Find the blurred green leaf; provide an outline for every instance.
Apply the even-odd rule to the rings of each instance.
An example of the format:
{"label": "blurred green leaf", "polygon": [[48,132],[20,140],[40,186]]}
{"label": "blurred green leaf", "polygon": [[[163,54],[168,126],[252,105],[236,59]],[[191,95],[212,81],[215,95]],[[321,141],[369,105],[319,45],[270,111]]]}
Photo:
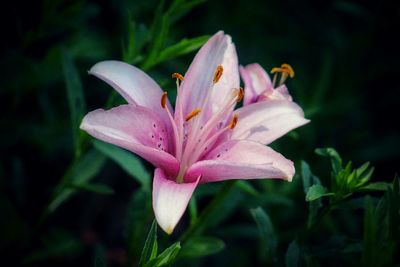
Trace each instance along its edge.
{"label": "blurred green leaf", "polygon": [[193,225],[196,221],[198,217],[198,213],[196,197],[193,195],[190,200],[189,203],[189,208],[190,220],[190,224]]}
{"label": "blurred green leaf", "polygon": [[116,146],[102,142],[103,141],[93,140],[94,147],[115,162],[123,169],[133,178],[142,185],[145,190],[149,190],[150,186],[151,176],[143,165],[140,159],[132,153],[122,149]]}
{"label": "blurred green leaf", "polygon": [[101,194],[113,194],[114,192],[114,190],[108,186],[104,184],[88,183],[73,183],[68,186],[69,187],[75,189],[88,191]]}
{"label": "blurred green leaf", "polygon": [[292,241],[289,245],[285,255],[285,266],[288,267],[296,267],[301,266],[300,259],[300,249],[296,241]]}
{"label": "blurred green leaf", "polygon": [[126,210],[126,217],[125,221],[126,233],[126,241],[128,257],[128,266],[138,266],[142,251],[142,246],[138,246],[138,244],[144,244],[146,240],[144,233],[147,233],[149,224],[154,220],[154,216],[151,210],[151,194],[149,191],[145,191],[142,186],[140,189],[133,192],[132,194]]}
{"label": "blurred green leaf", "polygon": [[163,12],[165,0],[161,0],[156,10],[153,23],[151,29],[151,38],[150,36],[151,41],[149,50],[147,56],[144,61],[142,67],[144,69],[148,69],[155,65],[160,52],[163,48],[165,44],[169,30],[170,24],[170,20],[168,12]]}
{"label": "blurred green leaf", "polygon": [[174,22],[179,19],[192,9],[198,5],[202,3],[206,2],[206,0],[190,0],[192,1],[186,0],[174,0],[171,6],[168,11],[169,14],[171,18],[171,21]]}
{"label": "blurred green leaf", "polygon": [[151,30],[151,40],[149,52],[142,65],[142,69],[148,69],[162,62],[191,52],[199,48],[208,38],[207,36],[202,36],[190,39],[184,39],[176,44],[166,48],[165,47],[170,29],[174,22],[197,5],[205,1],[203,0],[186,1],[180,0],[175,0],[165,12],[164,10],[164,1],[161,1],[155,13],[155,18]]}
{"label": "blurred green leaf", "polygon": [[[240,192],[236,186],[237,180],[232,180],[224,183],[222,187],[215,195],[211,202],[204,208],[195,223],[188,228],[181,237],[180,240],[187,240],[191,236],[199,235],[201,233],[206,229],[215,226],[219,223],[225,219],[234,212],[234,209],[238,204],[242,196],[241,192]],[[221,212],[222,209],[225,212]]]}
{"label": "blurred green leaf", "polygon": [[370,183],[366,185],[359,188],[358,189],[357,191],[386,191],[390,185],[389,183],[383,182],[377,182],[373,183]]}
{"label": "blurred green leaf", "polygon": [[368,266],[375,267],[377,262],[376,256],[376,246],[377,224],[375,215],[375,211],[370,197],[365,197],[365,208],[364,223],[363,240],[362,263],[363,266]]}
{"label": "blurred green leaf", "polygon": [[358,187],[362,186],[367,183],[370,179],[374,171],[374,167],[370,167],[370,165],[368,161],[366,164],[365,162],[362,166],[355,170],[355,175],[357,180],[356,182],[356,186],[354,187]]}
{"label": "blurred green leaf", "polygon": [[389,232],[389,236],[393,238],[393,240],[399,240],[400,238],[400,231],[399,227],[400,217],[400,177],[395,177],[393,182],[393,186],[392,187],[388,189],[387,193],[388,201],[388,214]]}
{"label": "blurred green leaf", "polygon": [[80,139],[81,132],[79,126],[84,115],[86,110],[84,97],[83,90],[79,74],[68,51],[63,48],[62,59],[62,65],[64,76],[65,83],[67,91],[69,106],[70,107],[71,119],[72,131],[75,149],[75,155],[79,155],[81,151],[81,137]]}
{"label": "blurred green leaf", "polygon": [[73,184],[77,185],[81,184],[86,183],[92,179],[99,173],[105,161],[105,157],[94,149],[91,150],[75,160],[67,171],[62,180],[55,190],[53,197],[48,207],[48,211],[52,212],[61,204],[65,201],[73,194],[76,192],[76,189],[68,188],[68,185]]}
{"label": "blurred green leaf", "polygon": [[270,217],[268,215],[261,207],[259,207],[250,210],[251,213],[255,221],[256,221],[260,236],[261,242],[262,251],[267,258],[273,261],[276,261],[275,257],[276,257],[277,240]]}
{"label": "blurred green leaf", "polygon": [[65,231],[59,230],[54,230],[49,233],[43,237],[42,248],[39,249],[33,252],[23,259],[23,263],[26,264],[38,261],[42,261],[51,258],[51,259],[68,257],[73,257],[80,253],[83,249],[83,245],[80,240],[76,238],[71,234]]}
{"label": "blurred green leaf", "polygon": [[136,43],[136,25],[132,18],[132,16],[130,12],[128,12],[128,19],[127,36],[126,45],[123,41],[122,44],[122,59],[124,62],[131,63],[131,65],[138,53],[138,49]]}
{"label": "blurred green leaf", "polygon": [[219,239],[214,237],[209,237],[202,236],[198,237],[193,237],[183,244],[182,249],[180,253],[180,257],[185,258],[191,258],[202,257],[210,255],[217,253],[223,249],[224,249],[225,245],[223,241]]}
{"label": "blurred green leaf", "polygon": [[312,186],[316,184],[321,184],[320,179],[312,173],[310,167],[308,163],[304,161],[301,161],[301,174],[303,185],[303,189],[305,194],[307,193],[308,189]]}
{"label": "blurred green leaf", "polygon": [[251,195],[256,197],[260,196],[260,194],[252,185],[252,184],[245,180],[239,180],[236,184],[238,188],[240,188],[242,191],[247,193]]}
{"label": "blurred green leaf", "polygon": [[158,245],[157,238],[157,223],[154,219],[144,245],[141,255],[139,263],[139,266],[143,266],[148,262],[153,259],[157,256]]}
{"label": "blurred green leaf", "polygon": [[99,244],[98,244],[95,246],[94,253],[93,267],[107,267],[106,258],[106,252],[103,246]]}
{"label": "blurred green leaf", "polygon": [[334,193],[330,193],[326,188],[319,184],[314,184],[316,185],[311,186],[307,192],[306,197],[306,201],[313,201],[326,196],[330,196],[334,195]]}
{"label": "blurred green leaf", "polygon": [[[301,161],[301,173],[303,184],[303,189],[306,196],[311,186],[316,185],[321,185],[320,179],[313,174],[308,163],[304,161]],[[321,199],[317,199],[309,202],[309,212],[307,221],[307,225],[310,226],[316,217],[318,213],[318,210],[322,207],[322,203]]]}
{"label": "blurred green leaf", "polygon": [[342,160],[340,156],[337,151],[333,148],[317,148],[315,151],[316,154],[326,157],[329,157],[331,160],[332,167],[334,174],[335,175],[336,175],[343,169],[342,164]]}
{"label": "blurred green leaf", "polygon": [[194,51],[198,49],[208,40],[210,36],[208,35],[204,35],[206,36],[202,36],[190,39],[183,39],[176,44],[173,45],[168,47],[161,51],[157,60],[154,64],[158,64],[158,63],[173,59],[180,56],[187,54]]}
{"label": "blurred green leaf", "polygon": [[149,41],[148,36],[148,30],[144,24],[137,24],[133,19],[131,13],[128,13],[128,18],[127,39],[125,43],[122,43],[122,59],[126,62],[132,64],[137,64],[142,58],[141,51],[144,45]]}
{"label": "blurred green leaf", "polygon": [[166,249],[159,255],[155,258],[148,262],[145,266],[146,267],[158,267],[171,265],[175,260],[180,251],[181,247],[180,242],[176,242]]}

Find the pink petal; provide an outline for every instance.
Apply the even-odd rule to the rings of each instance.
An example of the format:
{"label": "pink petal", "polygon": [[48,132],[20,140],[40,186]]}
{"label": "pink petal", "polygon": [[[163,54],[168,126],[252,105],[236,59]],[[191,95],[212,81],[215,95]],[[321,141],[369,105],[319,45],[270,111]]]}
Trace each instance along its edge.
{"label": "pink petal", "polygon": [[283,100],[269,100],[271,101],[259,102],[245,106],[235,111],[238,115],[239,120],[232,133],[232,139],[241,139],[252,140],[264,144],[268,144],[292,130],[309,122],[309,120],[305,119],[303,111],[296,103]]}
{"label": "pink petal", "polygon": [[257,99],[257,102],[267,101],[274,100],[279,100],[292,101],[292,98],[285,84],[283,84],[278,87],[270,91],[266,91],[261,94]]}
{"label": "pink petal", "polygon": [[179,168],[179,164],[176,158],[167,153],[172,145],[170,140],[169,133],[163,121],[158,118],[152,111],[147,108],[128,104],[119,106],[109,110],[98,109],[87,114],[84,118],[80,127],[94,137],[106,142],[125,148],[137,154],[150,162],[156,166],[161,167],[167,170],[169,174],[176,174]]}
{"label": "pink petal", "polygon": [[[90,69],[89,73],[96,76],[110,85],[124,97],[128,103],[143,106],[151,109],[166,121],[168,120],[166,112],[161,108],[160,101],[163,92],[156,82],[145,73],[139,69],[129,64],[119,61],[104,61],[96,64]],[[169,100],[167,105],[170,107]]]}
{"label": "pink petal", "polygon": [[227,96],[231,93],[234,88],[238,89],[240,86],[240,79],[239,70],[238,59],[235,47],[231,40],[231,36],[227,36],[227,40],[228,44],[226,51],[225,51],[223,60],[221,64],[223,67],[223,74],[219,80],[214,86],[211,92],[211,96],[209,100],[209,106],[211,113],[214,113],[220,109],[222,105],[226,102]]}
{"label": "pink petal", "polygon": [[[232,88],[239,88],[239,76],[236,50],[229,36],[220,31],[210,38],[206,44],[198,52],[185,75],[185,79],[182,83],[180,89],[180,102],[182,107],[183,115],[184,116],[194,109],[201,106],[209,91],[213,90],[210,104],[210,110],[217,108],[219,103],[225,100],[228,94]],[[218,65],[222,65],[224,70],[221,78],[212,90],[214,73]]]}
{"label": "pink petal", "polygon": [[195,177],[202,176],[201,183],[213,182],[232,179],[247,179],[278,178],[290,181],[295,173],[294,167],[292,162],[270,148],[256,142],[244,140],[232,140],[222,144],[209,153],[205,160],[197,162],[189,168],[186,175],[188,180],[191,180]]}
{"label": "pink petal", "polygon": [[278,87],[273,91],[278,92],[279,92],[279,93],[282,97],[282,99],[285,99],[289,101],[292,101],[292,98],[289,92],[287,87],[284,84]]}
{"label": "pink petal", "polygon": [[179,184],[174,181],[167,179],[163,170],[158,168],[155,171],[153,183],[153,192],[152,196],[153,200],[153,208],[157,221],[160,226],[166,233],[171,234],[177,224],[182,216],[195,189],[198,183],[200,177],[198,177],[196,181],[191,183],[185,183]]}
{"label": "pink petal", "polygon": [[240,66],[240,73],[242,78],[245,85],[244,105],[247,105],[256,102],[258,97],[263,93],[272,93],[273,91],[272,84],[269,76],[259,64],[255,63],[254,64],[250,64],[244,67]]}

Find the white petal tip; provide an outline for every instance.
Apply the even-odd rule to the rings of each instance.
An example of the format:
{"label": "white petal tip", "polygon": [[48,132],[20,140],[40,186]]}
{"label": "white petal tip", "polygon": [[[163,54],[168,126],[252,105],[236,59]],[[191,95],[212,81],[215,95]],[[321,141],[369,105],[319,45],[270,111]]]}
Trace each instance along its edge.
{"label": "white petal tip", "polygon": [[166,227],[159,226],[164,230],[164,232],[168,234],[169,235],[171,235],[175,227],[175,226],[170,225]]}

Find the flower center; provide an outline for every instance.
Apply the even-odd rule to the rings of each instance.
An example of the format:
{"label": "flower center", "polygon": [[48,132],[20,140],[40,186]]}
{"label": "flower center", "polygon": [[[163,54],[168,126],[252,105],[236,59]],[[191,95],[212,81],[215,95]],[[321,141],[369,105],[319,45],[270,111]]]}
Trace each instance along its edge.
{"label": "flower center", "polygon": [[[207,93],[199,108],[196,108],[184,116],[184,121],[179,122],[178,120],[174,119],[166,103],[167,97],[166,91],[162,96],[161,105],[166,111],[171,122],[174,134],[175,146],[175,151],[170,153],[175,154],[175,156],[180,162],[180,169],[176,179],[176,183],[183,183],[185,174],[188,168],[204,156],[213,146],[219,138],[228,131],[234,129],[238,121],[238,117],[236,114],[231,117],[230,121],[226,121],[230,116],[236,103],[242,100],[244,93],[244,89],[232,89],[231,93],[227,96],[224,103],[217,108],[219,109],[211,114],[203,111],[210,111],[212,103],[212,91],[215,85],[220,79],[223,74],[223,68],[220,64],[215,70],[213,78],[210,82],[210,88]],[[183,81],[185,77],[175,72],[172,77],[177,79],[177,88],[178,92],[176,102],[176,108],[175,112],[180,114],[183,119],[182,108],[180,105],[179,93],[180,87],[179,81]]]}

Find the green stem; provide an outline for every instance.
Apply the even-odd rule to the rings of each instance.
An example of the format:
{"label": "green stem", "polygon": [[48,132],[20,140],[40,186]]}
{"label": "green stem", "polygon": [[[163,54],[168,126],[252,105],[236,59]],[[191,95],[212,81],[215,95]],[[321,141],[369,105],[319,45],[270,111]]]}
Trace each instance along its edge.
{"label": "green stem", "polygon": [[204,230],[203,226],[206,221],[211,214],[220,207],[220,205],[233,189],[236,183],[236,179],[231,181],[227,181],[217,194],[202,212],[194,224],[190,225],[188,229],[181,235],[180,240],[180,241],[184,241],[188,239],[189,239],[190,236],[197,234]]}

